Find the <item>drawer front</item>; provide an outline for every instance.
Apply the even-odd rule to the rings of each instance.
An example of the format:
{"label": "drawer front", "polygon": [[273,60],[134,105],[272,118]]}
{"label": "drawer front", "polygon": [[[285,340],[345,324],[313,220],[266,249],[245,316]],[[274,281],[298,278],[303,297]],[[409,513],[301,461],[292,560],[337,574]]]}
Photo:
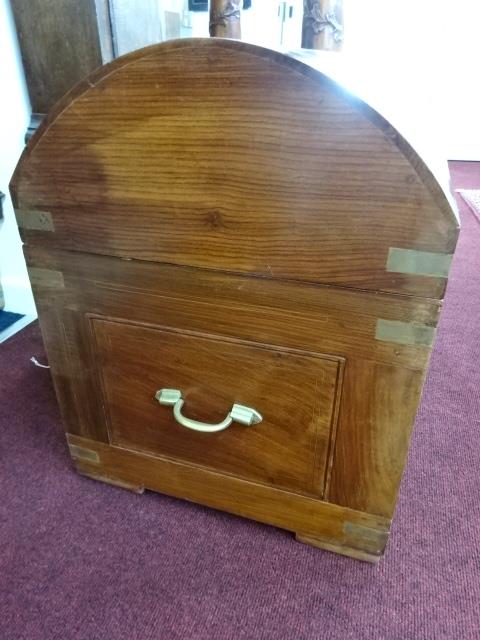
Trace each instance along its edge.
{"label": "drawer front", "polygon": [[[343,359],[308,352],[166,328],[141,326],[126,322],[95,318],[91,321],[96,344],[97,360],[106,408],[111,443],[117,446],[181,460],[259,482],[317,496],[323,494],[335,430],[336,408],[343,366]],[[182,417],[207,425],[218,424],[225,420],[235,403],[254,409],[261,415],[261,422],[247,426],[235,421],[222,431],[200,432],[182,425]],[[174,417],[174,406],[160,404],[155,397],[157,391],[164,388],[180,390],[184,402],[179,420]]]}

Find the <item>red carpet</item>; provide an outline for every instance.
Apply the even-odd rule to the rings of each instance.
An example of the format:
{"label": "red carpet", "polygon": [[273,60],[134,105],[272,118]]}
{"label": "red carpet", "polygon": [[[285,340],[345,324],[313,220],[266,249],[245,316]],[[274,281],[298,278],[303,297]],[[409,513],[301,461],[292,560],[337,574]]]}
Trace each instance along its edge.
{"label": "red carpet", "polygon": [[[32,354],[43,360],[40,336],[36,324],[1,346],[2,371],[0,401],[1,502],[0,507],[0,640],[18,640],[479,640],[480,578],[480,264],[480,225],[459,196],[463,226],[431,368],[418,418],[393,530],[385,559],[374,567],[295,543],[292,534],[149,492],[140,496],[83,478],[72,472],[48,372],[29,363]],[[451,163],[456,188],[480,188],[480,163]]]}

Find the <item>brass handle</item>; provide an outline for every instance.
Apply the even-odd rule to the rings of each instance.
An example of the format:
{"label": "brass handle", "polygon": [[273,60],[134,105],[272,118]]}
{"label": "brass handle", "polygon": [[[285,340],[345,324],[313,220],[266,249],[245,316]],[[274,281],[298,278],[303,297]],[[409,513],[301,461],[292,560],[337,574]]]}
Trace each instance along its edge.
{"label": "brass handle", "polygon": [[173,406],[173,414],[176,421],[183,426],[190,429],[201,432],[212,433],[221,431],[230,426],[233,421],[248,426],[262,422],[262,415],[254,409],[235,403],[225,419],[219,423],[215,424],[208,424],[188,418],[182,415],[181,411],[184,404],[181,391],[176,389],[161,389],[155,393],[155,397],[161,405]]}

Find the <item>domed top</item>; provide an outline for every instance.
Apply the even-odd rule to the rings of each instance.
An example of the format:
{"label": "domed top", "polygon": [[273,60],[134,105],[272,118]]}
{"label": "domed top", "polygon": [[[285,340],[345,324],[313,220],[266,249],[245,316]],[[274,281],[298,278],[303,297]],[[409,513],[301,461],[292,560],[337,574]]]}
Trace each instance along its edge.
{"label": "domed top", "polygon": [[[374,110],[342,89],[324,74],[286,55],[241,42],[217,39],[184,39],[148,47],[118,59],[95,72],[59,101],[28,145],[15,171],[11,188],[25,242],[52,248],[87,252],[332,285],[439,298],[443,295],[450,258],[459,229],[446,196],[425,164],[399,134]],[[44,214],[46,225],[27,223],[32,211]]]}

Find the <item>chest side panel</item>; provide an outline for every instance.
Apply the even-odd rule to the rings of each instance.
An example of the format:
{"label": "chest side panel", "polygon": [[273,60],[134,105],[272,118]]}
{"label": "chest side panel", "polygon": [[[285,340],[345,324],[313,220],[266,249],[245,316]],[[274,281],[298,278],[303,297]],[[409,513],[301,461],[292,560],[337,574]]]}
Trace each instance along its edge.
{"label": "chest side panel", "polygon": [[[392,514],[412,427],[438,317],[439,302],[303,285],[162,265],[29,248],[26,255],[67,432],[134,451],[185,462],[306,495],[321,496],[335,503],[390,518]],[[213,440],[184,430],[172,420],[171,409],[159,406],[153,396],[159,388],[172,386],[185,392],[185,415],[209,423],[221,420],[234,402],[248,405],[261,412],[265,422],[248,428],[235,425]],[[390,323],[390,333],[378,333],[379,322]]]}

